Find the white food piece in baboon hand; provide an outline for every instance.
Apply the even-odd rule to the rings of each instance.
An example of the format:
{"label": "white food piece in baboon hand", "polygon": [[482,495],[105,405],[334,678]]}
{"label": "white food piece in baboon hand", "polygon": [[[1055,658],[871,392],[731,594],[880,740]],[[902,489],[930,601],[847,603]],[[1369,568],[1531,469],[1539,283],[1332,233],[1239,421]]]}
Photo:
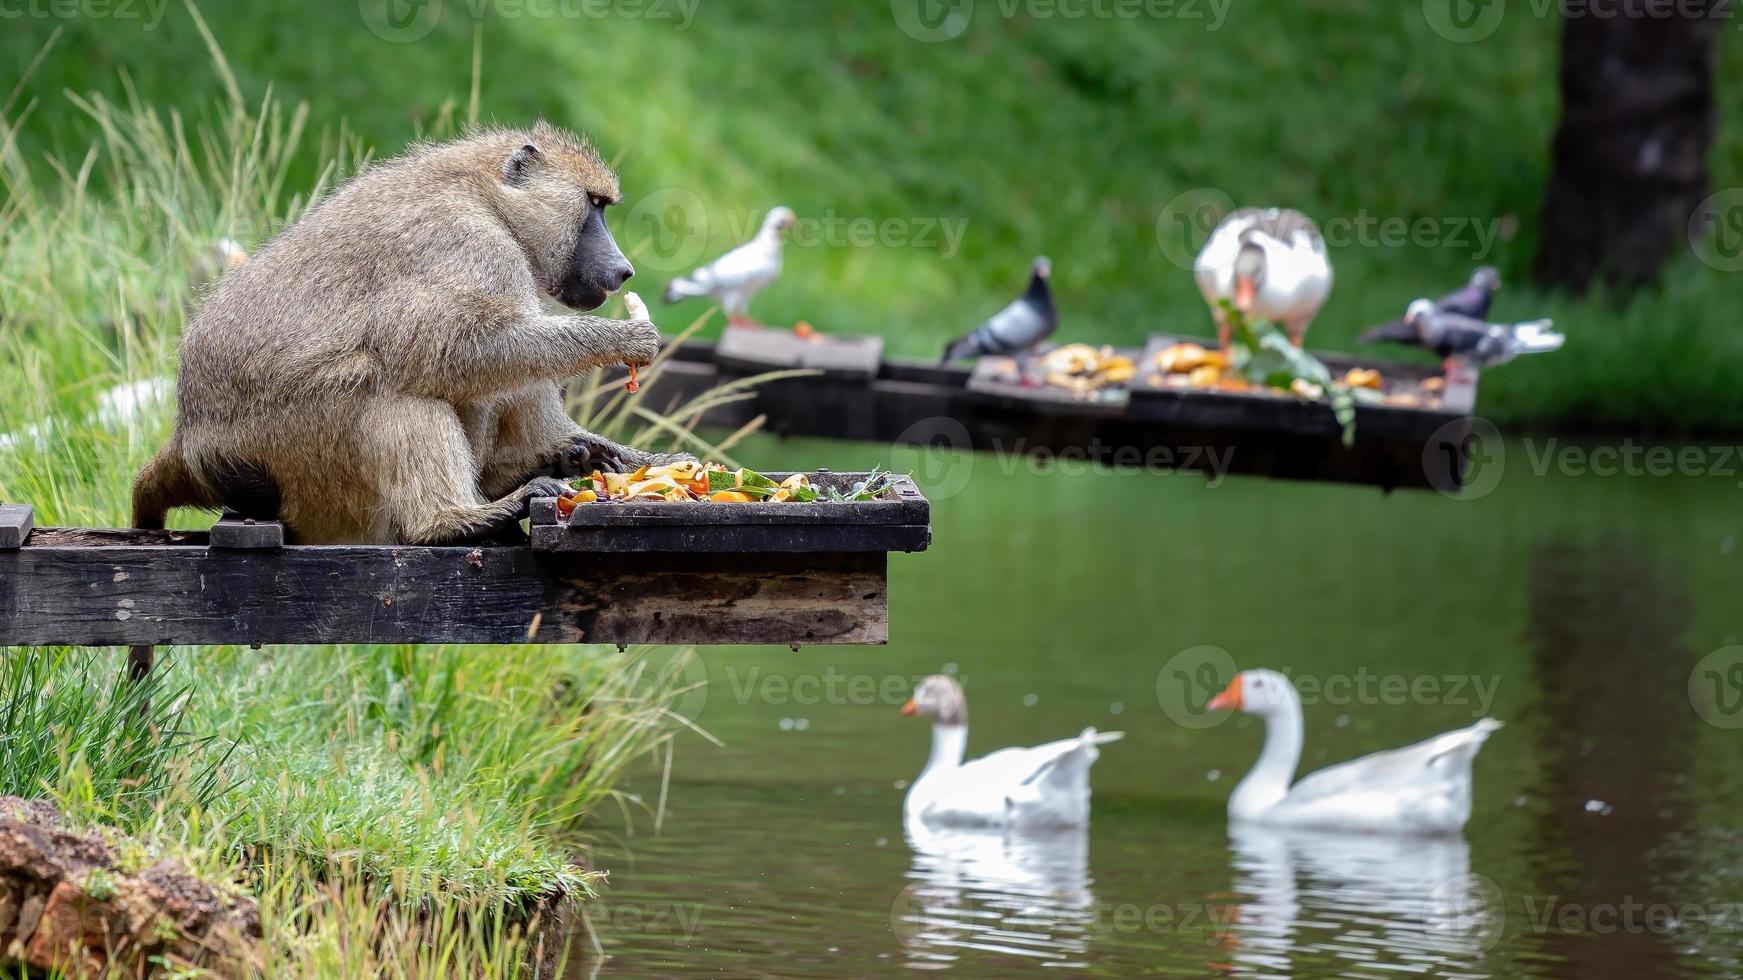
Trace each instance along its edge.
{"label": "white food piece in baboon hand", "polygon": [[647,306],[637,293],[631,291],[625,293],[623,299],[631,319],[653,322]]}

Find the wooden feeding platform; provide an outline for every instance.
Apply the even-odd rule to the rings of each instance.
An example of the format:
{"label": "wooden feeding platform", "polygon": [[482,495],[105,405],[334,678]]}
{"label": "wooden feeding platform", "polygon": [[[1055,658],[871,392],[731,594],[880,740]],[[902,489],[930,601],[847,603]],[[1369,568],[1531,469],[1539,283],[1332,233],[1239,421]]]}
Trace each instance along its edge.
{"label": "wooden feeding platform", "polygon": [[[676,403],[748,375],[803,366],[790,351],[796,344],[812,348],[811,360],[835,365],[827,374],[774,380],[750,389],[752,397],[712,409],[701,421],[734,428],[760,415],[775,434],[876,442],[934,445],[1001,453],[1068,452],[1118,465],[1207,470],[1217,473],[1455,492],[1462,484],[1477,374],[1444,379],[1438,399],[1414,405],[1360,404],[1353,446],[1343,446],[1342,430],[1328,404],[1285,395],[1146,385],[1146,361],[1132,385],[1088,400],[1058,388],[1022,383],[1010,359],[987,358],[973,367],[879,357],[877,345],[823,334],[808,339],[764,328],[747,344],[743,328],[730,328],[719,345],[691,341],[672,351],[652,382],[644,383],[650,406]],[[1441,372],[1435,367],[1320,352],[1319,358],[1338,376],[1353,366],[1379,369],[1390,389],[1418,387]],[[767,361],[755,358],[757,349],[781,352]],[[1147,350],[1175,339],[1158,337]]]}
{"label": "wooden feeding platform", "polygon": [[[889,636],[887,554],[925,550],[930,544],[929,504],[911,483],[900,482],[877,500],[845,503],[600,503],[580,505],[580,520],[560,521],[552,499],[534,500],[530,546],[439,547],[287,544],[280,524],[223,519],[208,532],[32,527],[30,507],[0,507],[0,645],[110,645],[522,643],[693,644],[882,644]],[[866,479],[866,474],[818,474],[813,480],[826,487]]]}

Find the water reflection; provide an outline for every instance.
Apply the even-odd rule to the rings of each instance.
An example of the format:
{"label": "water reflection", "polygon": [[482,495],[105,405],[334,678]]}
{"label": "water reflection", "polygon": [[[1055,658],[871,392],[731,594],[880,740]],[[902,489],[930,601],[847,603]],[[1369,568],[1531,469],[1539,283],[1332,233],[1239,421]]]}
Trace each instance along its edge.
{"label": "water reflection", "polygon": [[892,927],[905,947],[911,968],[945,968],[968,950],[1042,960],[1053,966],[1081,966],[1089,948],[1094,899],[1088,868],[1088,837],[1084,827],[1033,832],[933,828],[908,820],[905,834],[913,854],[908,883],[891,912]]}
{"label": "water reflection", "polygon": [[1230,974],[1241,977],[1287,977],[1306,965],[1334,963],[1345,976],[1387,976],[1407,972],[1485,976],[1482,955],[1499,934],[1502,912],[1500,896],[1491,882],[1470,872],[1468,847],[1463,839],[1341,835],[1245,826],[1230,827],[1231,856],[1236,890],[1245,896],[1229,926]]}

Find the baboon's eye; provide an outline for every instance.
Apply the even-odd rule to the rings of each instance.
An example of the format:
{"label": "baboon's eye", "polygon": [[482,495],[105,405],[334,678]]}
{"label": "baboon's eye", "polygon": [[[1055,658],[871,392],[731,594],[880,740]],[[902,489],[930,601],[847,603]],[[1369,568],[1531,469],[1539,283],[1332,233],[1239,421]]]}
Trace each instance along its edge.
{"label": "baboon's eye", "polygon": [[589,203],[595,208],[600,209],[607,207],[610,203],[608,199],[601,195],[595,194],[588,194]]}

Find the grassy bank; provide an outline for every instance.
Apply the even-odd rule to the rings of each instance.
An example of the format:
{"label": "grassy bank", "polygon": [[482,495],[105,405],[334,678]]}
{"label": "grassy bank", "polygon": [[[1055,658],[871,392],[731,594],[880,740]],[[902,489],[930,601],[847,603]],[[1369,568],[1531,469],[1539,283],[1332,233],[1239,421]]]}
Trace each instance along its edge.
{"label": "grassy bank", "polygon": [[[885,332],[897,353],[926,356],[1020,290],[1028,257],[1044,251],[1054,256],[1067,338],[1131,342],[1158,328],[1204,332],[1209,320],[1167,237],[1174,201],[1190,190],[1209,187],[1240,203],[1293,203],[1332,227],[1339,286],[1314,333],[1318,346],[1346,346],[1363,325],[1396,315],[1411,297],[1459,282],[1480,261],[1500,265],[1511,284],[1497,311],[1504,316],[1554,315],[1571,338],[1561,355],[1512,366],[1486,380],[1481,410],[1502,422],[1628,429],[1743,429],[1743,393],[1728,370],[1743,351],[1725,302],[1740,282],[1681,249],[1658,287],[1622,303],[1538,293],[1527,286],[1556,105],[1559,22],[1518,10],[1481,44],[1453,44],[1432,31],[1418,5],[1341,1],[1228,8],[1225,18],[1134,19],[1000,14],[1004,6],[985,0],[961,38],[928,45],[903,34],[885,3],[524,4],[443,2],[427,34],[401,44],[370,31],[367,5],[267,0],[206,10],[246,93],[276,90],[312,106],[312,128],[334,133],[343,119],[374,146],[394,147],[469,97],[476,31],[482,42],[484,115],[518,122],[540,113],[591,132],[622,165],[631,204],[618,219],[622,237],[639,246],[643,279],[670,279],[694,255],[724,250],[766,206],[787,202],[811,223],[782,280],[756,308],[775,323],[805,318],[828,330]],[[118,66],[153,105],[206,106],[223,88],[202,70],[204,41],[178,0],[154,23],[141,19],[21,20],[0,41],[0,54],[21,65],[57,26],[65,45],[24,92],[42,103],[21,139],[29,154],[84,146],[78,123],[64,108],[62,89],[120,92]],[[1716,188],[1743,186],[1743,48],[1728,31],[1719,46],[1723,127],[1711,161]]]}
{"label": "grassy bank", "polygon": [[[600,805],[640,808],[613,788],[625,765],[669,748],[678,727],[666,706],[683,692],[685,652],[576,648],[399,647],[170,650],[143,692],[121,681],[120,653],[53,649],[4,650],[0,662],[0,793],[54,797],[75,819],[113,825],[217,878],[235,879],[261,899],[268,974],[288,976],[513,976],[545,954],[527,928],[594,892],[601,879],[587,864],[584,818]],[[367,154],[355,140],[310,137],[305,109],[228,99],[189,118],[136,101],[118,105],[99,95],[64,95],[58,113],[80,119],[88,148],[37,171],[26,163],[13,136],[23,104],[0,114],[0,341],[13,372],[0,398],[0,499],[33,503],[39,524],[118,525],[126,522],[128,481],[169,432],[175,343],[199,289],[220,271],[215,242],[292,221],[319,187],[339,178]],[[661,419],[619,402],[607,407],[597,427],[642,442],[688,440],[683,412]]]}

